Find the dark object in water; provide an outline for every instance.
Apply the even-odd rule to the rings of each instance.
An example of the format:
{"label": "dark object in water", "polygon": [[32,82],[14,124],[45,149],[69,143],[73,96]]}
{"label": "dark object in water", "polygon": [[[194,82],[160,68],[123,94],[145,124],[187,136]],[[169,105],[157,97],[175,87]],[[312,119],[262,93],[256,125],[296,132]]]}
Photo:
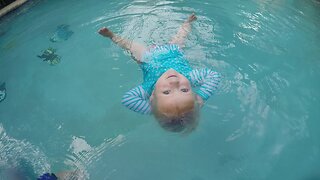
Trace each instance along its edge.
{"label": "dark object in water", "polygon": [[55,65],[59,63],[61,58],[59,55],[55,54],[56,50],[57,49],[49,48],[45,50],[44,50],[41,55],[37,55],[37,57],[41,58],[42,60],[47,62],[51,65]]}
{"label": "dark object in water", "polygon": [[5,82],[3,82],[0,86],[0,102],[2,102],[6,97],[6,91]]}
{"label": "dark object in water", "polygon": [[63,24],[58,26],[57,27],[57,28],[54,34],[50,39],[51,42],[55,42],[64,41],[68,40],[68,39],[74,32],[70,30],[69,29],[69,25]]}
{"label": "dark object in water", "polygon": [[58,179],[54,173],[46,173],[37,178],[37,180],[57,180]]}

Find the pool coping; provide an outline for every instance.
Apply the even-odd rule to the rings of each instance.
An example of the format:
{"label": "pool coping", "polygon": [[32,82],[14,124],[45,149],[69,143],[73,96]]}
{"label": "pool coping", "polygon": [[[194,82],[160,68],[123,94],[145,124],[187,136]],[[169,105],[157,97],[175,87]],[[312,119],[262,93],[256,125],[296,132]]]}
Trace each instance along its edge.
{"label": "pool coping", "polygon": [[29,0],[17,0],[15,1],[1,9],[0,10],[0,18],[4,16],[8,13],[16,9],[28,1]]}

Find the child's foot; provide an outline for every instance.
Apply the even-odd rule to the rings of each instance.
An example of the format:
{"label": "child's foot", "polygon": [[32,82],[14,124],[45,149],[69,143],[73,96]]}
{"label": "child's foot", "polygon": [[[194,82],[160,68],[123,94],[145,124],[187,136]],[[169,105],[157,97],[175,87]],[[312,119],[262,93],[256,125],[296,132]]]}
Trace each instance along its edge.
{"label": "child's foot", "polygon": [[193,13],[188,17],[187,22],[189,22],[190,23],[196,20],[197,18],[195,14]]}
{"label": "child's foot", "polygon": [[100,29],[99,29],[98,33],[105,37],[113,38],[112,37],[114,36],[113,32],[108,29],[109,28],[104,27]]}

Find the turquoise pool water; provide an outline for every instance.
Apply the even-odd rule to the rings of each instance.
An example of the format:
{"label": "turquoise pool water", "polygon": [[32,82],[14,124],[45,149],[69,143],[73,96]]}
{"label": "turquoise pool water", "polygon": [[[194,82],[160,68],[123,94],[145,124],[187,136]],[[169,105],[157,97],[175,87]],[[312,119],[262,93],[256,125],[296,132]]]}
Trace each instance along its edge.
{"label": "turquoise pool water", "polygon": [[[228,180],[259,180],[270,179],[313,180],[320,179],[320,79],[320,2],[315,0],[283,0],[185,1],[162,1],[158,0],[114,1],[88,0],[80,1],[29,1],[23,7],[0,20],[0,84],[5,81],[7,96],[0,104],[0,179],[5,179],[8,172],[13,169],[32,179],[44,172],[56,172],[68,170],[80,170],[83,179],[139,180],[144,179],[160,180],[164,179],[207,180],[217,179]],[[136,114],[122,107],[120,101],[122,94],[142,81],[141,72],[128,54],[107,40],[100,37],[96,31],[104,25],[120,35],[146,44],[165,43],[174,34],[181,23],[191,12],[195,12],[198,18],[186,43],[186,55],[194,67],[210,67],[223,74],[223,81],[215,96],[210,99],[202,110],[199,125],[195,131],[188,135],[180,135],[167,132],[159,127],[152,117]],[[49,47],[56,49],[56,54],[61,57],[60,63],[52,66],[36,56]],[[65,40],[51,43],[50,38],[55,35],[57,27],[63,24],[68,25],[73,34]]]}

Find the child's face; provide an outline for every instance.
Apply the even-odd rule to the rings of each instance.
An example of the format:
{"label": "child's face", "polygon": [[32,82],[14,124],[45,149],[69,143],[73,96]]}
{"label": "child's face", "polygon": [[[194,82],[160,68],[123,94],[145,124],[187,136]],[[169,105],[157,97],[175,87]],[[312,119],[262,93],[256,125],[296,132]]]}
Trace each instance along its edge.
{"label": "child's face", "polygon": [[187,106],[193,103],[194,103],[194,97],[189,80],[184,76],[176,71],[172,69],[170,69],[164,73],[158,80],[155,85],[154,96],[156,96],[157,100],[157,104],[158,108],[162,109],[165,108],[165,109],[172,108],[177,106]]}

